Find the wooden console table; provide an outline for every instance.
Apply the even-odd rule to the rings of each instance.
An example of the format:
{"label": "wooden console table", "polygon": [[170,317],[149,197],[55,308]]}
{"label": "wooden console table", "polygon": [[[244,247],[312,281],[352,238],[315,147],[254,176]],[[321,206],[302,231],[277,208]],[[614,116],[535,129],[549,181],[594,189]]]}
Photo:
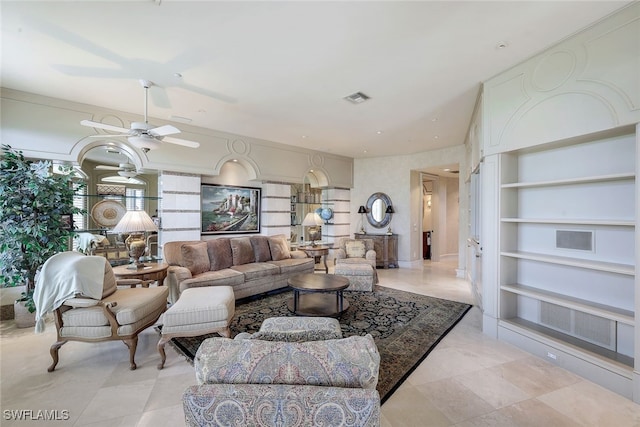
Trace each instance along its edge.
{"label": "wooden console table", "polygon": [[355,234],[355,239],[372,239],[374,244],[374,249],[376,252],[376,267],[388,268],[398,268],[398,254],[397,256],[398,246],[397,242],[398,236],[397,234],[367,234]]}

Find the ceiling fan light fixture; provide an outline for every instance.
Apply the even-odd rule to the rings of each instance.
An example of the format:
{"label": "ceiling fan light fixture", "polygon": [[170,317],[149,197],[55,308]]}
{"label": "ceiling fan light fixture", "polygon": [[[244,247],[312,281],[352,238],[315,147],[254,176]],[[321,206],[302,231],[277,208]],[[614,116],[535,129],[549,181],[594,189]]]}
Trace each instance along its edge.
{"label": "ceiling fan light fixture", "polygon": [[131,136],[127,138],[128,142],[140,149],[148,151],[159,148],[161,146],[161,142],[155,138],[143,135],[138,136]]}
{"label": "ceiling fan light fixture", "polygon": [[128,170],[122,170],[117,172],[118,174],[119,175],[123,177],[132,178],[138,175],[136,171]]}

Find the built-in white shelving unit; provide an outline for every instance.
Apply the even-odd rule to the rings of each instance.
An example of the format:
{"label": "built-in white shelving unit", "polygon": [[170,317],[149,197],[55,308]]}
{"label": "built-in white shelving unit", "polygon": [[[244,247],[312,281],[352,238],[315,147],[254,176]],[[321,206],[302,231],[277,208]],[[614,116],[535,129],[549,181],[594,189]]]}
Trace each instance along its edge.
{"label": "built-in white shelving unit", "polygon": [[580,138],[499,154],[499,298],[498,334],[502,337],[536,353],[544,349],[547,357],[563,359],[565,366],[625,395],[631,396],[633,388],[635,313],[636,140],[635,129],[628,127],[609,132],[587,135]]}

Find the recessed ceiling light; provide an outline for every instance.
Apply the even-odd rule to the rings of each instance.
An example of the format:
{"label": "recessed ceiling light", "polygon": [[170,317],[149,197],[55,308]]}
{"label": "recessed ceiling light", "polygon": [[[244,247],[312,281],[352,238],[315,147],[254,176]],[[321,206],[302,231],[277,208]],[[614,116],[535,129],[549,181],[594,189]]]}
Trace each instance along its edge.
{"label": "recessed ceiling light", "polygon": [[452,170],[450,168],[446,168],[442,170],[446,172],[448,172]]}
{"label": "recessed ceiling light", "polygon": [[380,130],[379,129],[376,133],[380,135],[380,134],[384,133]]}
{"label": "recessed ceiling light", "polygon": [[302,135],[302,138],[305,139],[308,137],[306,135]]}
{"label": "recessed ceiling light", "polygon": [[508,47],[508,43],[504,41],[499,41],[496,45],[496,49],[503,49]]}
{"label": "recessed ceiling light", "polygon": [[435,139],[439,139],[439,137],[440,136],[436,135],[432,138]]}
{"label": "recessed ceiling light", "polygon": [[178,78],[182,78],[182,74],[180,73],[174,73],[174,77]]}
{"label": "recessed ceiling light", "polygon": [[238,162],[238,160],[236,159],[231,160],[234,162]]}
{"label": "recessed ceiling light", "polygon": [[438,120],[438,118],[436,117],[434,117],[430,120],[433,122],[437,122]]}

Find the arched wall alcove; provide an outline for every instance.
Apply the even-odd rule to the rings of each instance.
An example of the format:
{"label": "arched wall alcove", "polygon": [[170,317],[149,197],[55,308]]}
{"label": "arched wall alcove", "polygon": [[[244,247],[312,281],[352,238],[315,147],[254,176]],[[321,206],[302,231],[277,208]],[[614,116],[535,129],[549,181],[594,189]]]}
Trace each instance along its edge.
{"label": "arched wall alcove", "polygon": [[139,152],[124,142],[118,141],[94,140],[86,138],[89,141],[83,144],[81,143],[76,145],[71,153],[77,160],[78,165],[82,165],[88,154],[92,150],[102,147],[107,148],[111,147],[117,149],[128,157],[138,170],[142,170],[146,162],[146,158],[139,154]]}
{"label": "arched wall alcove", "polygon": [[325,171],[318,169],[310,169],[304,176],[302,180],[303,183],[309,183],[312,188],[324,188],[328,187],[329,183],[328,175]]}

